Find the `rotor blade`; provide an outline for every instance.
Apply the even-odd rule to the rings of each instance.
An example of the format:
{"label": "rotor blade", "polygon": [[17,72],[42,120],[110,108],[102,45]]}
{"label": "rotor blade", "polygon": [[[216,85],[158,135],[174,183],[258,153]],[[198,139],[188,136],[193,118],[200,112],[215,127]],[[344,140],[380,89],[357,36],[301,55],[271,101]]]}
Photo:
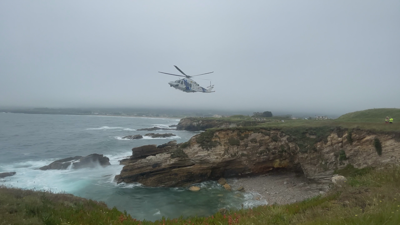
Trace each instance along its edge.
{"label": "rotor blade", "polygon": [[205,73],[196,75],[191,75],[194,76],[199,76],[209,74],[214,72],[207,72],[209,73]]}
{"label": "rotor blade", "polygon": [[175,65],[174,66],[175,68],[180,71],[183,75],[187,76],[189,75],[187,75]]}
{"label": "rotor blade", "polygon": [[159,73],[161,73],[174,76],[184,77],[186,76],[174,74],[162,72],[159,71]]}

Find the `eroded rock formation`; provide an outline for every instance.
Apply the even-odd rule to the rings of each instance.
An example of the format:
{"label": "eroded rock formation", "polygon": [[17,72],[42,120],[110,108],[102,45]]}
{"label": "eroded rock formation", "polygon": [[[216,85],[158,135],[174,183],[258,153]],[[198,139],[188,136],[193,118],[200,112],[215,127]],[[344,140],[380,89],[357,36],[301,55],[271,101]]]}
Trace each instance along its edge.
{"label": "eroded rock formation", "polygon": [[[369,166],[375,167],[390,163],[399,163],[400,155],[400,142],[395,140],[395,134],[385,133],[374,133],[369,131],[357,130],[351,131],[339,128],[293,128],[281,130],[277,129],[229,129],[209,130],[193,137],[187,143],[175,144],[168,144],[161,146],[144,146],[133,149],[133,155],[121,163],[125,165],[120,174],[115,178],[117,182],[138,182],[148,186],[187,186],[191,184],[208,180],[217,180],[222,177],[226,178],[264,174],[272,170],[283,169],[301,172],[308,178],[320,181],[329,180],[335,169],[341,168],[350,163],[357,168],[361,168]],[[381,142],[382,154],[378,155],[374,145],[377,139]]]}
{"label": "eroded rock formation", "polygon": [[80,156],[70,157],[58,160],[57,160],[46,166],[41,167],[38,169],[45,170],[63,170],[69,168],[67,167],[71,167],[71,169],[74,169],[89,168],[97,166],[97,165],[106,166],[110,165],[109,160],[109,158],[104,156],[101,154],[92,154],[84,157]]}

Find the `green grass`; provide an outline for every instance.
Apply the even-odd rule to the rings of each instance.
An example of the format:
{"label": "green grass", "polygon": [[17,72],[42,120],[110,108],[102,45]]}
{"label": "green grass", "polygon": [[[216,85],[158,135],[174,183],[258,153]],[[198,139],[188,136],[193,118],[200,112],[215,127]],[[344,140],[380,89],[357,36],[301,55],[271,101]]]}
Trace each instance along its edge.
{"label": "green grass", "polygon": [[369,225],[382,224],[400,224],[400,170],[400,166],[387,167],[375,170],[371,168],[357,169],[348,165],[345,169],[336,172],[346,176],[349,182],[340,188],[334,188],[324,196],[318,196],[304,201],[286,205],[268,205],[256,207],[252,209],[240,209],[228,211],[224,214],[218,213],[208,217],[196,217],[169,219],[163,219],[155,222],[145,221],[137,221],[125,213],[119,211],[115,208],[111,209],[107,208],[105,204],[68,195],[0,187],[0,216],[2,224],[127,224],[220,224],[224,225],[237,224],[274,224],[278,225],[301,224],[306,225],[329,224],[365,224]]}
{"label": "green grass", "polygon": [[394,118],[395,122],[397,117],[400,123],[400,109],[392,108],[381,108],[377,109],[371,109],[344,114],[337,119],[339,121],[363,122],[380,123],[384,123],[385,117],[388,116]]}

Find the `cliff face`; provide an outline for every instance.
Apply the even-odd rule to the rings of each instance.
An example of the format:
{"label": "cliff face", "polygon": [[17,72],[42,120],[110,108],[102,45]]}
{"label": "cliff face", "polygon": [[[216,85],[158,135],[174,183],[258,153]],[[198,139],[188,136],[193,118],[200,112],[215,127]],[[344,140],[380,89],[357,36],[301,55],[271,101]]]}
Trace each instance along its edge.
{"label": "cliff face", "polygon": [[[350,133],[346,130],[338,129],[300,130],[273,130],[259,129],[255,130],[237,129],[222,129],[215,131],[207,131],[193,137],[187,143],[177,144],[172,142],[158,147],[157,151],[144,158],[142,152],[141,147],[132,149],[133,153],[131,158],[123,161],[124,167],[120,174],[115,179],[119,182],[138,182],[148,186],[186,186],[191,184],[208,180],[216,180],[222,177],[236,177],[263,174],[276,169],[285,169],[303,172],[306,177],[311,179],[322,180],[332,174],[335,169],[341,168],[350,163],[359,169],[368,166],[377,166],[390,163],[399,163],[400,155],[400,142],[396,141],[393,134],[372,133],[367,131],[355,130]],[[374,145],[376,138],[380,141],[382,148],[382,156],[378,155]]]}

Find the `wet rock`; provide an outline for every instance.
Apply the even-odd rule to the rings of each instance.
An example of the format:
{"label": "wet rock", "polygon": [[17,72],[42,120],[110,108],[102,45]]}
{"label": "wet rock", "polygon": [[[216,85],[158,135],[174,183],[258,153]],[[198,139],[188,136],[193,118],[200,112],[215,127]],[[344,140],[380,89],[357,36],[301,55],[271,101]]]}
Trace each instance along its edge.
{"label": "wet rock", "polygon": [[129,136],[124,136],[123,139],[141,139],[144,137],[141,135],[127,135]]}
{"label": "wet rock", "polygon": [[64,170],[71,166],[71,169],[92,168],[97,166],[100,165],[104,167],[110,165],[109,160],[109,158],[104,156],[101,154],[92,154],[84,157],[80,156],[70,157],[55,161],[46,166],[41,167],[38,169],[43,170]]}
{"label": "wet rock", "polygon": [[196,192],[200,190],[200,187],[196,186],[192,186],[188,189],[191,191]]}
{"label": "wet rock", "polygon": [[75,169],[88,168],[92,168],[97,166],[98,165],[103,166],[103,167],[111,165],[109,161],[109,158],[104,156],[101,154],[92,154],[81,158],[79,161],[75,162],[73,162],[72,168]]}
{"label": "wet rock", "polygon": [[144,136],[148,136],[154,138],[164,138],[169,137],[176,136],[175,134],[171,133],[167,133],[163,134],[159,133],[147,133],[149,134],[145,134]]}
{"label": "wet rock", "polygon": [[12,176],[16,174],[16,172],[3,172],[5,173],[0,173],[0,178],[4,178],[10,176]]}
{"label": "wet rock", "polygon": [[227,190],[231,190],[231,186],[228,184],[224,184],[223,187]]}
{"label": "wet rock", "polygon": [[245,192],[245,188],[242,186],[238,188],[237,191]]}
{"label": "wet rock", "polygon": [[76,156],[74,157],[70,157],[58,160],[55,161],[46,166],[41,167],[38,169],[43,170],[64,170],[71,166],[73,162],[81,159],[83,157],[81,156]]}
{"label": "wet rock", "polygon": [[220,178],[218,181],[219,184],[223,186],[224,185],[227,183],[225,179],[224,178]]}

